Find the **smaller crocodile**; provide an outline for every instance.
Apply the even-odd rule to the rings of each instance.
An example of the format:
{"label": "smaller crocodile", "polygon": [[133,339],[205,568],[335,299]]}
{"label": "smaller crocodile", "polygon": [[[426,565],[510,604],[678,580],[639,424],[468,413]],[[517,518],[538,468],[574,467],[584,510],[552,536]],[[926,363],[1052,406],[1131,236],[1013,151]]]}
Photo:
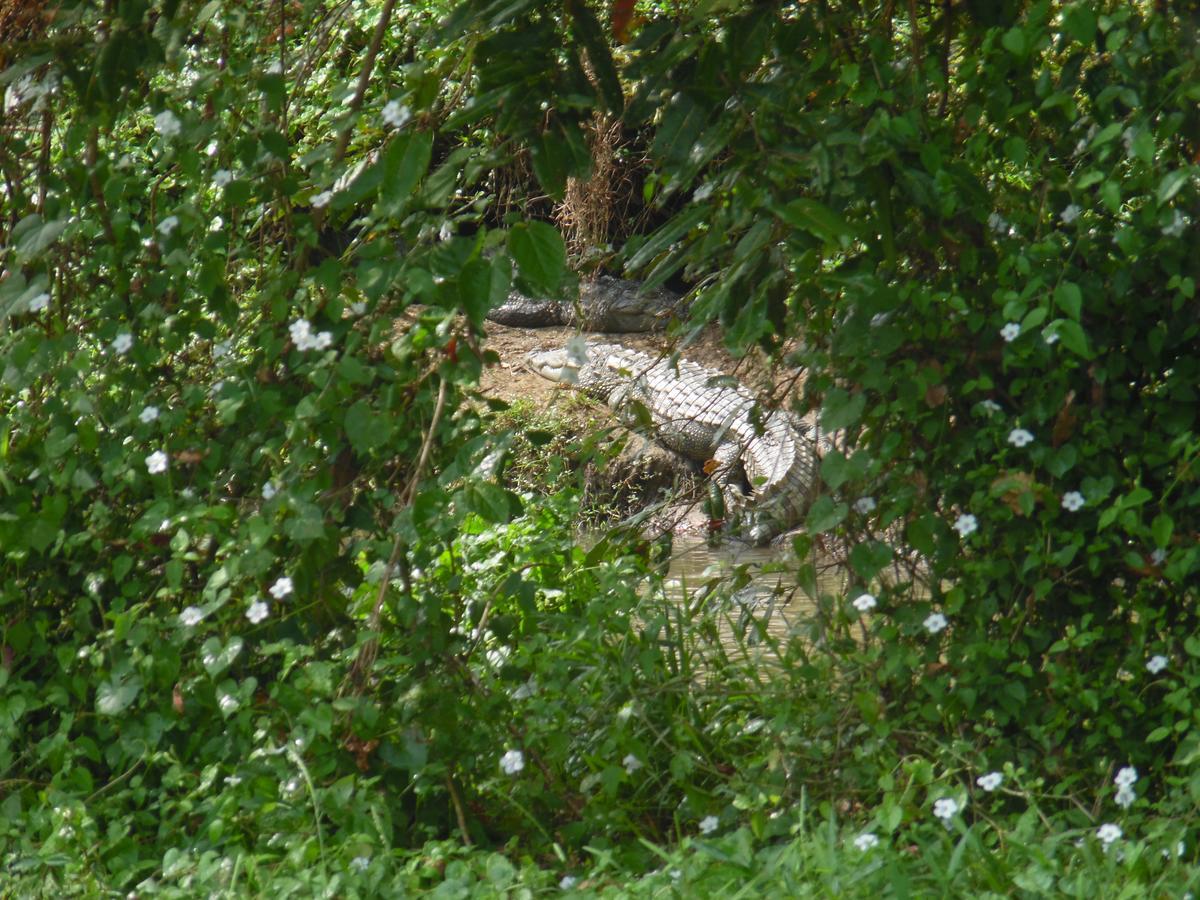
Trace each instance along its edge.
{"label": "smaller crocodile", "polygon": [[[648,412],[655,438],[666,447],[706,466],[720,491],[727,513],[742,525],[744,533],[755,543],[763,543],[800,523],[819,490],[818,468],[820,456],[830,445],[812,419],[781,410],[763,409],[755,395],[731,377],[687,361],[655,356],[614,344],[583,342],[566,348],[531,353],[528,358],[535,372],[550,380],[571,384],[592,398],[605,402],[628,424],[634,424]],[[748,496],[740,485],[742,475],[751,489]]]}
{"label": "smaller crocodile", "polygon": [[686,305],[680,296],[666,289],[645,291],[639,283],[609,276],[601,276],[595,280],[581,284],[578,303],[566,303],[554,300],[529,298],[515,291],[510,294],[506,302],[487,313],[487,319],[500,324],[524,327],[543,327],[559,325],[572,325],[584,331],[616,333],[646,332],[665,328],[672,316],[686,313]]}

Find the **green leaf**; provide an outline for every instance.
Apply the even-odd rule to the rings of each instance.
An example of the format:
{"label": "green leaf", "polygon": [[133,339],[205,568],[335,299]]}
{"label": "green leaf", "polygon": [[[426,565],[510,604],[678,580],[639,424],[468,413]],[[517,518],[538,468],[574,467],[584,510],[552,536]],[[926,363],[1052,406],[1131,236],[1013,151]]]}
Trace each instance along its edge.
{"label": "green leaf", "polygon": [[380,200],[390,211],[394,211],[406,201],[428,169],[432,151],[432,134],[420,131],[403,133],[392,140],[383,156],[383,175],[380,188]]}
{"label": "green leaf", "polygon": [[582,2],[567,4],[567,9],[572,21],[572,32],[587,51],[587,60],[595,74],[601,95],[610,112],[619,117],[624,108],[624,96],[608,45],[598,21],[589,6]]}
{"label": "green leaf", "polygon": [[1161,726],[1152,730],[1145,738],[1146,743],[1158,743],[1165,739],[1173,732],[1169,727]]}
{"label": "green leaf", "polygon": [[392,436],[392,426],[389,417],[373,408],[368,402],[360,400],[352,405],[346,414],[344,422],[345,430],[351,444],[357,452],[366,453],[384,445]]}
{"label": "green leaf", "polygon": [[1164,176],[1157,189],[1157,199],[1160,204],[1165,204],[1175,196],[1187,181],[1190,175],[1190,170],[1185,169],[1173,171]]}
{"label": "green leaf", "polygon": [[823,204],[807,198],[798,198],[772,211],[788,225],[807,231],[828,242],[836,244],[842,237],[853,238],[855,233],[853,229],[845,219]]}
{"label": "green leaf", "polygon": [[1100,199],[1108,210],[1113,213],[1119,212],[1122,204],[1120,185],[1119,181],[1115,179],[1109,179],[1102,184],[1099,191]]}
{"label": "green leaf", "polygon": [[864,394],[860,392],[853,395],[841,388],[833,388],[826,395],[821,415],[821,426],[828,431],[835,431],[849,426],[859,421],[865,406],[866,399]]}
{"label": "green leaf", "polygon": [[1090,44],[1094,42],[1096,33],[1097,21],[1095,13],[1088,2],[1076,4],[1067,10],[1063,17],[1063,31],[1079,42],[1085,44]]}
{"label": "green leaf", "polygon": [[534,291],[537,296],[555,296],[562,282],[566,268],[566,251],[562,237],[556,229],[545,223],[536,221],[514,225],[509,237],[509,246],[521,276]]}
{"label": "green leaf", "polygon": [[223,644],[218,638],[212,637],[205,641],[201,649],[201,660],[202,664],[211,677],[216,677],[230,666],[235,660],[243,648],[244,642],[241,637],[235,636],[230,638],[228,642]]}
{"label": "green leaf", "polygon": [[1061,319],[1057,321],[1055,329],[1060,338],[1063,345],[1082,358],[1089,359],[1091,355],[1087,342],[1086,336],[1080,324],[1076,321]]}
{"label": "green leaf", "polygon": [[708,119],[708,111],[683,91],[675,94],[668,104],[656,134],[653,146],[654,153],[676,164],[682,164],[687,161],[704,130]]}
{"label": "green leaf", "polygon": [[1080,319],[1082,303],[1082,292],[1076,284],[1068,281],[1064,281],[1058,285],[1055,291],[1055,301],[1062,310],[1072,319],[1077,321]]}
{"label": "green leaf", "polygon": [[1154,518],[1151,526],[1152,534],[1157,547],[1164,548],[1169,546],[1173,534],[1174,524],[1172,518],[1164,513],[1161,513]]}
{"label": "green leaf", "polygon": [[55,242],[67,225],[66,220],[52,220],[44,223],[41,216],[35,213],[23,218],[13,227],[9,241],[22,261],[29,261],[39,256]]}
{"label": "green leaf", "polygon": [[497,523],[504,523],[520,513],[522,507],[519,498],[510,492],[494,484],[486,482],[478,482],[469,485],[462,490],[459,495],[467,511],[475,513],[486,521]]}
{"label": "green leaf", "polygon": [[855,544],[850,554],[850,564],[854,571],[865,581],[871,580],[891,561],[893,554],[892,548],[877,539]]}
{"label": "green leaf", "polygon": [[1027,49],[1027,43],[1025,34],[1020,27],[1014,26],[1007,31],[1003,36],[1001,40],[1003,47],[1015,56],[1020,58],[1025,56]]}
{"label": "green leaf", "polygon": [[115,716],[120,714],[133,703],[141,691],[142,683],[140,677],[135,676],[127,679],[104,680],[97,689],[96,709],[99,714],[109,716]]}
{"label": "green leaf", "polygon": [[837,502],[829,495],[822,495],[813,504],[809,511],[806,521],[806,529],[811,534],[819,534],[830,530],[842,522],[848,514],[848,506],[844,503]]}
{"label": "green leaf", "polygon": [[848,471],[849,467],[846,457],[839,451],[835,449],[827,453],[821,461],[820,469],[822,478],[831,489],[836,490],[842,486],[848,479],[849,475]]}

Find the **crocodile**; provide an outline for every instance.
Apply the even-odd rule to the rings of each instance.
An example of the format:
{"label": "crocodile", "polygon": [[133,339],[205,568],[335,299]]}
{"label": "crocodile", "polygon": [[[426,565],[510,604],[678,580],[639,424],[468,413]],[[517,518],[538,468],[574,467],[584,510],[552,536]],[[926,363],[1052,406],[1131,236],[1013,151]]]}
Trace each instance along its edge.
{"label": "crocodile", "polygon": [[[616,344],[580,341],[565,348],[529,353],[530,366],[543,378],[571,385],[614,409],[625,424],[634,425],[648,414],[654,437],[668,448],[704,465],[719,491],[727,513],[741,535],[760,545],[799,524],[817,494],[819,458],[832,444],[816,425],[815,418],[777,409],[764,409],[754,394],[735,379],[686,360],[653,355]],[[742,475],[750,493],[742,489]]]}
{"label": "crocodile", "polygon": [[584,331],[616,333],[644,332],[664,329],[674,315],[686,314],[686,305],[680,296],[666,289],[645,291],[640,283],[609,276],[601,276],[595,280],[581,284],[578,303],[564,303],[556,300],[534,299],[513,291],[505,302],[487,313],[487,319],[500,324],[524,327],[544,327],[558,325],[573,325]]}

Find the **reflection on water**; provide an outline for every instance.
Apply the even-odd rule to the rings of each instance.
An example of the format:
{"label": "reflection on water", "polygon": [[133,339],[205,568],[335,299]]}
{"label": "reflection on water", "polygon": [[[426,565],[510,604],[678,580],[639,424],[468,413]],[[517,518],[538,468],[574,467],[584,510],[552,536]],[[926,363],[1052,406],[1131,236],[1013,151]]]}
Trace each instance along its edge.
{"label": "reflection on water", "polygon": [[694,609],[721,596],[717,585],[724,583],[733,586],[733,598],[717,621],[723,644],[744,647],[760,644],[767,635],[785,642],[798,635],[803,626],[806,630],[816,608],[816,594],[841,594],[846,588],[844,573],[830,564],[816,563],[817,577],[804,586],[797,580],[798,564],[790,548],[756,548],[727,542],[714,546],[701,539],[688,540],[676,538],[665,585],[669,596]]}

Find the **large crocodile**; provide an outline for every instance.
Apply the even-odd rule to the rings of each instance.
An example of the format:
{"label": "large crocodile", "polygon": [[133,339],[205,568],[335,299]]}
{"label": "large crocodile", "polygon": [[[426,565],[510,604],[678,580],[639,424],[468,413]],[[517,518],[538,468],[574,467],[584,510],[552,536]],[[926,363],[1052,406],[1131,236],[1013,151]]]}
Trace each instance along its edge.
{"label": "large crocodile", "polygon": [[[580,342],[567,348],[530,353],[532,369],[547,379],[570,384],[612,407],[629,425],[644,417],[639,405],[649,414],[655,437],[669,448],[706,465],[719,489],[728,515],[754,543],[763,543],[800,522],[816,495],[819,458],[829,445],[811,419],[781,410],[763,409],[755,395],[734,379],[685,360],[655,356],[614,344]],[[751,489],[748,496],[740,486],[740,474]]]}
{"label": "large crocodile", "polygon": [[665,289],[647,291],[639,283],[609,276],[601,276],[595,280],[581,284],[578,303],[565,303],[555,300],[529,298],[515,291],[510,294],[506,302],[487,313],[487,319],[501,324],[525,327],[544,327],[556,325],[573,325],[584,331],[616,333],[653,331],[665,328],[673,315],[687,312],[681,296]]}

